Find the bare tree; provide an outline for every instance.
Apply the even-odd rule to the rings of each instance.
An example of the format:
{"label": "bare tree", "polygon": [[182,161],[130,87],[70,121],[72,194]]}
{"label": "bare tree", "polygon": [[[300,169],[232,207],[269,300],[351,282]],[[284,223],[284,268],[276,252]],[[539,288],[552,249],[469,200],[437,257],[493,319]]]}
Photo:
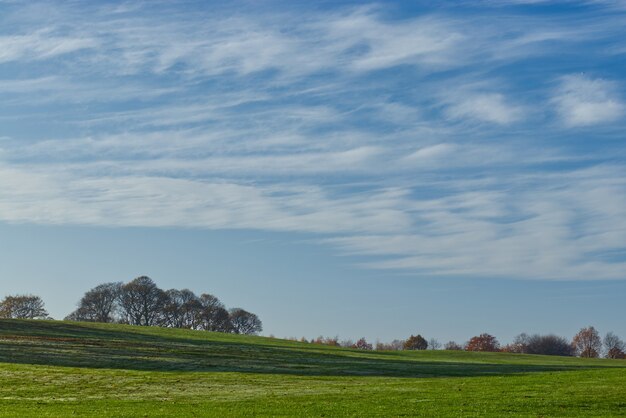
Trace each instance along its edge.
{"label": "bare tree", "polygon": [[535,335],[530,335],[523,333],[515,337],[514,342],[503,347],[501,351],[512,353],[549,355],[568,356],[573,355],[571,344],[564,338],[553,334],[545,335],[533,334]]}
{"label": "bare tree", "polygon": [[233,327],[233,332],[239,334],[256,334],[262,331],[262,323],[260,319],[254,314],[244,310],[240,308],[235,308],[230,310],[230,320]]}
{"label": "bare tree", "polygon": [[605,337],[603,341],[605,353],[605,358],[616,359],[624,359],[626,356],[625,354],[626,346],[622,340],[616,335],[612,332],[608,332]]}
{"label": "bare tree", "polygon": [[[148,276],[140,276],[125,284],[120,282],[102,284],[88,291],[81,299],[76,310],[67,316],[65,320],[104,322],[117,322],[134,325],[149,326],[162,326],[222,332],[230,332],[250,334],[259,333],[262,329],[262,323],[256,315],[241,309],[234,309],[229,312],[224,305],[217,297],[205,293],[198,297],[189,289],[162,291]],[[6,297],[1,315],[14,316],[34,315],[19,311],[15,308],[22,299],[30,297]]]}
{"label": "bare tree", "polygon": [[432,338],[428,340],[428,349],[433,350],[437,350],[441,349],[441,344],[437,339],[433,338]]}
{"label": "bare tree", "polygon": [[352,347],[355,344],[353,340],[349,339],[347,339],[339,342],[339,346],[341,347],[348,348]]}
{"label": "bare tree", "polygon": [[115,318],[114,314],[117,308],[117,302],[119,298],[122,286],[121,282],[107,283],[99,285],[85,293],[78,305],[77,309],[65,318],[66,320],[85,321],[102,322],[106,323],[110,322],[114,322]]}
{"label": "bare tree", "polygon": [[515,337],[513,342],[505,347],[503,347],[503,351],[514,353],[522,353],[520,354],[528,353],[528,349],[529,341],[531,337],[525,333],[521,333]]}
{"label": "bare tree", "polygon": [[385,343],[377,341],[375,349],[378,351],[399,351],[403,349],[404,341],[396,339],[389,343]]}
{"label": "bare tree", "polygon": [[463,347],[459,344],[454,341],[449,341],[444,345],[444,349],[447,350],[458,351],[463,350]]}
{"label": "bare tree", "polygon": [[175,289],[171,289],[166,292],[167,297],[166,304],[163,308],[163,315],[166,326],[178,328],[199,329],[201,321],[201,312],[202,306],[199,298],[191,290],[187,289],[179,290]]}
{"label": "bare tree", "polygon": [[565,338],[553,334],[545,335],[540,335],[536,334],[529,337],[525,353],[532,354],[567,356],[573,356],[573,351],[571,345]]}
{"label": "bare tree", "polygon": [[6,296],[0,303],[0,318],[15,319],[44,319],[48,318],[48,313],[45,309],[43,300],[39,296],[29,295],[17,295],[13,296]]}
{"label": "bare tree", "polygon": [[210,294],[202,294],[199,299],[200,305],[200,320],[199,324],[200,328],[207,331],[224,332],[233,332],[233,325],[230,316],[223,303],[216,297]]}
{"label": "bare tree", "polygon": [[163,308],[167,303],[167,294],[162,290],[147,276],[141,276],[122,286],[119,299],[120,306],[127,322],[132,325],[154,326],[162,323],[163,315]]}
{"label": "bare tree", "polygon": [[311,340],[310,343],[314,344],[332,346],[338,346],[340,345],[339,338],[338,336],[332,337],[325,337],[321,335],[316,338]]}
{"label": "bare tree", "polygon": [[598,332],[594,327],[590,326],[591,327],[583,328],[573,337],[572,346],[574,349],[576,354],[581,357],[593,358],[598,357],[602,348],[602,343]]}
{"label": "bare tree", "polygon": [[395,339],[389,344],[391,350],[398,351],[403,350],[404,345],[405,341],[403,340]]}

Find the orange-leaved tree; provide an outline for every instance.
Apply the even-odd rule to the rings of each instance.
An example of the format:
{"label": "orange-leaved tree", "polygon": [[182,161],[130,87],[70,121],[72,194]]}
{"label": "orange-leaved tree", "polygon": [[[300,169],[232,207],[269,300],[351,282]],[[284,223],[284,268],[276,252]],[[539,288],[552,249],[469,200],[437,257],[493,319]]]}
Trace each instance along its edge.
{"label": "orange-leaved tree", "polygon": [[572,345],[577,355],[581,357],[592,358],[599,357],[602,347],[602,343],[598,331],[592,326],[586,328],[582,328],[573,338]]}
{"label": "orange-leaved tree", "polygon": [[494,352],[499,351],[500,345],[497,339],[493,336],[486,333],[484,333],[477,336],[472,337],[467,343],[465,347],[466,351],[479,351]]}
{"label": "orange-leaved tree", "polygon": [[416,336],[411,335],[404,343],[404,349],[407,350],[426,350],[428,347],[428,342],[419,334]]}

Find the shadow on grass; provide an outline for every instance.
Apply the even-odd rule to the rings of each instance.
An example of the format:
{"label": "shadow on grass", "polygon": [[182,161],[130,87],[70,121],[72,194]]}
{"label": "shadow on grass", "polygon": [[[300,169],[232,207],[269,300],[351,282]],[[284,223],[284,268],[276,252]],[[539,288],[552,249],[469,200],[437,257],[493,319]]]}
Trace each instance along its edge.
{"label": "shadow on grass", "polygon": [[241,372],[322,376],[459,377],[570,370],[597,367],[592,366],[514,364],[494,364],[463,362],[446,362],[415,360],[376,353],[359,353],[347,350],[321,350],[315,346],[276,345],[199,339],[141,333],[135,328],[126,330],[91,327],[86,324],[70,324],[61,322],[0,320],[0,362],[23,364],[150,371]]}

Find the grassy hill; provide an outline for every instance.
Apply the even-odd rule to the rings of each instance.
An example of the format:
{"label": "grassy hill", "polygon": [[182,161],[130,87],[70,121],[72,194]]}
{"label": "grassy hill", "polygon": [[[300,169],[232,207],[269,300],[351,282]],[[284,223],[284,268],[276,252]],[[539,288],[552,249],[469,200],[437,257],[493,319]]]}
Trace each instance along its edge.
{"label": "grassy hill", "polygon": [[369,415],[378,416],[448,415],[457,416],[511,415],[524,416],[626,416],[626,361],[569,358],[505,354],[438,351],[414,352],[367,352],[306,344],[275,339],[183,330],[69,322],[0,320],[0,416],[199,416],[300,415],[313,416]]}

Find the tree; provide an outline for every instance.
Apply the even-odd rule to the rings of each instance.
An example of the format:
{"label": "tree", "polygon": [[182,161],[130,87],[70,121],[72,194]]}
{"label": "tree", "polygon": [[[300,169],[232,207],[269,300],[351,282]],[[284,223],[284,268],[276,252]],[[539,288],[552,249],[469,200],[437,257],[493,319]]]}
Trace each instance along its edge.
{"label": "tree", "polygon": [[626,356],[625,354],[626,346],[622,340],[618,336],[611,332],[610,332],[605,335],[603,342],[605,351],[606,358],[615,359],[624,359]]}
{"label": "tree", "polygon": [[557,336],[553,334],[545,335],[533,334],[535,335],[530,335],[523,333],[515,337],[513,343],[503,347],[501,351],[513,353],[550,355],[567,356],[573,355],[571,345],[565,338]]}
{"label": "tree", "polygon": [[335,346],[340,346],[339,338],[338,336],[332,337],[325,337],[320,335],[316,338],[311,340],[311,343],[320,345]]}
{"label": "tree", "polygon": [[521,333],[515,337],[513,343],[510,344],[502,348],[503,351],[513,353],[519,353],[523,354],[528,352],[528,348],[530,336],[525,333]]}
{"label": "tree", "polygon": [[355,345],[354,341],[350,339],[346,339],[339,342],[339,345],[340,347],[349,348],[353,347]]}
{"label": "tree", "polygon": [[119,298],[119,304],[127,322],[132,325],[152,326],[162,324],[164,315],[163,309],[167,302],[167,294],[162,290],[147,276],[141,276],[122,286]]}
{"label": "tree", "polygon": [[459,344],[453,341],[449,341],[444,345],[444,349],[446,350],[450,350],[457,351],[463,350],[463,347]]}
{"label": "tree", "polygon": [[499,343],[495,337],[486,333],[480,334],[482,335],[472,337],[465,346],[465,350],[470,351],[479,351],[494,352],[499,351],[500,346]]}
{"label": "tree", "polygon": [[530,336],[527,343],[525,353],[530,354],[565,356],[572,356],[573,354],[571,344],[564,338],[553,334],[543,335],[533,334],[535,335]]}
{"label": "tree", "polygon": [[581,357],[592,358],[598,357],[602,348],[602,343],[598,332],[594,327],[590,326],[591,327],[583,328],[573,337],[572,346],[574,349],[576,354]]}
{"label": "tree", "polygon": [[178,328],[199,329],[201,321],[201,304],[199,299],[191,290],[187,289],[179,290],[175,289],[171,289],[166,292],[166,304],[163,308],[163,312],[165,321],[165,325],[172,327]]}
{"label": "tree", "polygon": [[244,310],[240,308],[235,308],[230,310],[230,321],[232,325],[234,333],[239,334],[256,334],[262,331],[262,323],[260,319],[254,314]]}
{"label": "tree", "polygon": [[438,350],[441,348],[441,344],[437,339],[433,338],[432,338],[428,340],[428,349],[433,350]]}
{"label": "tree", "polygon": [[403,350],[405,341],[403,340],[394,339],[389,345],[390,346],[390,350],[398,351]]}
{"label": "tree", "polygon": [[114,314],[117,308],[117,302],[119,298],[122,286],[121,282],[107,283],[99,285],[85,293],[81,299],[76,310],[65,318],[67,320],[84,321],[101,322],[105,323],[114,322],[115,318]]}
{"label": "tree", "polygon": [[0,303],[0,318],[15,319],[44,319],[48,318],[48,313],[45,309],[44,302],[39,296],[29,295],[16,295],[12,296],[6,296]]}
{"label": "tree", "polygon": [[352,348],[364,350],[371,350],[373,349],[372,344],[368,343],[365,338],[361,338],[354,344]]}
{"label": "tree", "polygon": [[223,303],[216,297],[210,294],[202,294],[199,299],[200,305],[200,328],[207,331],[224,332],[233,332],[233,325],[230,316]]}
{"label": "tree", "polygon": [[396,339],[389,343],[377,342],[376,344],[376,348],[374,348],[378,351],[398,351],[403,349],[404,341]]}
{"label": "tree", "polygon": [[404,349],[407,350],[426,350],[428,347],[428,342],[419,334],[416,336],[411,335],[404,343]]}
{"label": "tree", "polygon": [[[262,329],[262,323],[256,315],[241,309],[234,309],[229,312],[224,305],[217,297],[205,293],[198,297],[189,289],[162,291],[148,276],[140,276],[127,283],[106,283],[98,286],[85,293],[81,299],[76,310],[67,316],[65,320],[104,322],[117,322],[134,325],[147,326],[161,326],[223,332],[230,332],[250,334],[259,333]],[[11,297],[6,300],[4,311],[6,315],[13,315],[11,311],[15,297]]]}

